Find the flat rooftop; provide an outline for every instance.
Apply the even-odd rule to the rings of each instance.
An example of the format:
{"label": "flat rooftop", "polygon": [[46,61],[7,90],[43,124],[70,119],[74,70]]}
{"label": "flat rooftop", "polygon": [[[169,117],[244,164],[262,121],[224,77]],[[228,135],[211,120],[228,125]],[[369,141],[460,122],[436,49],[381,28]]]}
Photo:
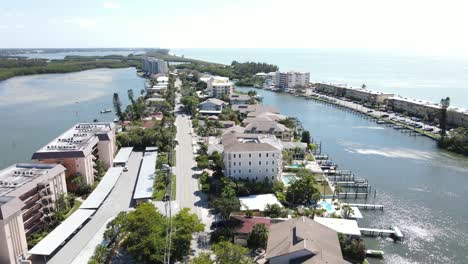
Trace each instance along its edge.
{"label": "flat rooftop", "polygon": [[115,157],[113,161],[114,165],[116,163],[127,163],[130,156],[132,152],[133,148],[134,147],[124,147],[120,149],[118,153]]}
{"label": "flat rooftop", "polygon": [[0,171],[0,196],[6,195],[16,189],[40,176],[48,174],[48,172],[56,167],[62,165],[54,164],[33,164],[19,163],[8,167]]}
{"label": "flat rooftop", "polygon": [[100,140],[109,140],[108,133],[116,126],[111,122],[97,122],[95,123],[78,123],[50,142],[34,153],[32,159],[56,158],[52,155],[46,155],[52,153],[69,152],[71,157],[81,157],[83,156],[82,152],[90,145],[94,145]]}
{"label": "flat rooftop", "polygon": [[336,232],[354,236],[361,236],[361,232],[360,231],[356,220],[352,220],[336,218],[316,217],[313,220],[327,227],[336,231]]}
{"label": "flat rooftop", "polygon": [[156,164],[157,158],[157,147],[147,147],[144,154],[143,159],[138,177],[133,199],[148,199],[152,198]]}

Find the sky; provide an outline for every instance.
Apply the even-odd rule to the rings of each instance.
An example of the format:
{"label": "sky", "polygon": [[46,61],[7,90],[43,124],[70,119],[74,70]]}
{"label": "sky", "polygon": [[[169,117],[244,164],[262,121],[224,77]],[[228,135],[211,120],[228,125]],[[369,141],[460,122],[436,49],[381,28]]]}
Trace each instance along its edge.
{"label": "sky", "polygon": [[26,0],[16,1],[0,0],[0,48],[57,48],[134,47],[191,48],[314,48],[396,50],[438,55],[468,56],[468,36],[467,32],[468,18],[465,14],[468,9],[468,1],[464,0],[263,0],[198,0],[194,1],[182,0],[135,0],[131,1],[117,0],[108,1],[90,0],[71,1],[45,0]]}

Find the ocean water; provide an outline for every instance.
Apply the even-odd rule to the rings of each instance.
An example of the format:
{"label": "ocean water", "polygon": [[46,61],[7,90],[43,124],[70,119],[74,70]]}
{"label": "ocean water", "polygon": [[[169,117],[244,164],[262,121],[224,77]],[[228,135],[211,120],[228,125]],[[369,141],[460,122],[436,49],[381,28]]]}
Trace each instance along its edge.
{"label": "ocean water", "polygon": [[234,60],[242,62],[247,61],[266,62],[278,65],[281,71],[293,70],[310,72],[312,80],[320,82],[328,82],[340,84],[347,84],[358,87],[364,84],[370,89],[389,92],[406,97],[437,102],[448,96],[451,98],[451,105],[468,109],[468,60],[439,57],[425,57],[406,54],[398,54],[386,52],[351,50],[303,49],[174,49],[170,52],[187,57],[220,63],[229,64]]}
{"label": "ocean water", "polygon": [[115,117],[113,113],[99,114],[102,109],[113,109],[112,97],[114,92],[118,92],[124,106],[128,104],[127,89],[133,89],[135,94],[139,94],[144,87],[144,79],[137,76],[134,68],[124,69],[98,69],[73,73],[36,75],[16,77],[0,82],[0,119],[2,123],[0,142],[0,169],[16,162],[28,162],[35,151],[56,137],[77,122],[91,122],[95,119],[102,121],[112,121]]}

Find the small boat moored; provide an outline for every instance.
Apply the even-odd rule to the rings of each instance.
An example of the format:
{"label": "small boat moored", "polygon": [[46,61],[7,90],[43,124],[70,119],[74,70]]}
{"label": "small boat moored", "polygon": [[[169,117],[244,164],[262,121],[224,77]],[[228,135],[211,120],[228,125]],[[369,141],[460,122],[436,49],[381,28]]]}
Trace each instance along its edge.
{"label": "small boat moored", "polygon": [[100,111],[101,114],[105,113],[109,113],[113,111],[110,109],[105,109]]}

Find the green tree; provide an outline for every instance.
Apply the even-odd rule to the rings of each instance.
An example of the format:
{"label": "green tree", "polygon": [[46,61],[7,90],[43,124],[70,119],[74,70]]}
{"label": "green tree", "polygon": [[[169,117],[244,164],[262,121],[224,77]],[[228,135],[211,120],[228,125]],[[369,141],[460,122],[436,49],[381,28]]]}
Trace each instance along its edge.
{"label": "green tree", "polygon": [[450,103],[450,98],[448,97],[444,98],[446,99],[441,99],[440,106],[441,104],[440,125],[440,129],[441,127],[440,134],[442,138],[445,137],[446,133],[447,125],[447,108],[449,107]]}
{"label": "green tree", "polygon": [[113,104],[115,112],[120,121],[124,121],[124,117],[121,106],[121,102],[118,93],[114,93],[113,96]]}
{"label": "green tree", "polygon": [[320,192],[315,188],[316,183],[315,176],[309,171],[304,169],[300,169],[297,174],[298,179],[293,181],[288,188],[286,194],[286,199],[289,203],[294,204],[309,204],[313,198],[314,194]]}
{"label": "green tree", "polygon": [[230,216],[231,213],[234,212],[239,211],[241,206],[238,198],[234,196],[230,196],[232,197],[222,197],[216,198],[213,202],[213,209],[215,213],[220,215],[220,217],[224,220],[228,220]]}
{"label": "green tree", "polygon": [[214,245],[212,248],[216,256],[216,262],[224,264],[253,264],[254,262],[248,257],[246,255],[248,252],[248,250],[242,246],[236,245],[226,241],[224,241]]}
{"label": "green tree", "polygon": [[344,205],[343,207],[342,205],[341,211],[342,209],[342,214],[343,218],[348,219],[354,214],[354,210],[352,209],[350,205]]}
{"label": "green tree", "polygon": [[195,232],[200,232],[204,230],[204,226],[199,219],[196,214],[191,214],[189,208],[184,208],[175,216],[173,221],[174,229],[172,237],[171,258],[178,261],[182,260],[184,256],[189,255],[190,251],[192,237]]}
{"label": "green tree", "polygon": [[270,216],[268,217],[274,218],[287,217],[287,211],[277,204],[267,204],[265,209],[264,212],[265,216]]}
{"label": "green tree", "polygon": [[196,157],[197,167],[203,169],[205,169],[209,167],[209,161],[208,156],[204,155],[201,155]]}
{"label": "green tree", "polygon": [[215,264],[215,263],[211,258],[209,253],[204,252],[202,253],[201,253],[196,257],[189,261],[191,262],[188,263],[193,264]]}
{"label": "green tree", "polygon": [[306,130],[302,132],[301,142],[303,142],[307,144],[308,145],[309,145],[311,141],[310,132]]}
{"label": "green tree", "polygon": [[269,233],[268,229],[265,224],[255,224],[248,238],[247,243],[249,248],[254,249],[263,248],[261,249],[266,249],[268,238],[268,233]]}
{"label": "green tree", "polygon": [[126,235],[127,234],[125,229],[127,222],[127,213],[125,212],[120,212],[116,217],[107,224],[106,229],[106,230],[103,235],[104,239],[108,241],[108,246],[112,251],[116,249],[117,246],[121,243],[123,239]]}
{"label": "green tree", "polygon": [[99,264],[108,263],[109,256],[110,254],[110,250],[105,246],[101,244],[99,244],[95,249],[94,254],[88,262],[88,264]]}

